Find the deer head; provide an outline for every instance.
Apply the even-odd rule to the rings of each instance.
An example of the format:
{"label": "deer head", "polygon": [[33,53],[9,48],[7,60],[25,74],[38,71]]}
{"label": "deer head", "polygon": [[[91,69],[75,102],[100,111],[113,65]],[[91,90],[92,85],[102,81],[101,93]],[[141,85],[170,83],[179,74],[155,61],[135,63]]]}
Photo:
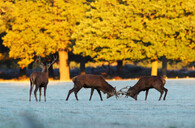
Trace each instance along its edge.
{"label": "deer head", "polygon": [[126,97],[130,96],[131,97],[136,100],[137,100],[137,93],[135,93],[135,90],[134,92],[133,87],[130,87],[126,94]]}
{"label": "deer head", "polygon": [[38,59],[39,63],[40,67],[41,65],[42,71],[43,72],[48,72],[48,68],[49,69],[51,65],[53,65],[57,59],[57,55],[56,57],[53,57],[53,61],[50,63],[48,63],[44,65],[41,61],[40,55],[39,57],[39,61]]}
{"label": "deer head", "polygon": [[115,95],[116,95],[117,98],[117,94],[116,87],[114,87],[112,91],[113,92],[108,92],[107,95],[107,99]]}

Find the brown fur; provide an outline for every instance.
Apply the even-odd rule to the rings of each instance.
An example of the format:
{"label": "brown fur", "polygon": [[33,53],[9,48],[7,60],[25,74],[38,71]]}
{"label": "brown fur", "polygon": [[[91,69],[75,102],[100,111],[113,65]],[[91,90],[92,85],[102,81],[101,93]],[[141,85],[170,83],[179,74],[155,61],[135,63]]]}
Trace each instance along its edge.
{"label": "brown fur", "polygon": [[91,93],[89,101],[90,100],[91,100],[93,93],[94,89],[96,89],[99,95],[101,100],[103,100],[101,94],[100,90],[101,91],[105,94],[106,92],[107,94],[107,98],[112,97],[110,96],[116,95],[116,89],[111,86],[111,85],[106,82],[102,76],[98,75],[87,74],[85,75],[79,75],[72,78],[73,84],[74,82],[74,86],[71,90],[70,89],[66,99],[67,101],[69,97],[72,92],[76,93],[75,94],[76,100],[78,100],[77,94],[81,88],[91,88]]}
{"label": "brown fur", "polygon": [[30,92],[29,101],[31,101],[31,96],[32,90],[35,84],[35,88],[34,93],[36,101],[37,101],[37,97],[36,95],[38,88],[39,90],[39,101],[41,101],[41,89],[43,86],[44,90],[44,98],[46,103],[46,92],[48,81],[48,74],[49,76],[48,71],[48,66],[44,66],[43,71],[41,72],[33,72],[30,76]]}
{"label": "brown fur", "polygon": [[127,92],[126,96],[130,96],[136,100],[137,100],[137,95],[142,91],[146,91],[145,101],[146,99],[147,101],[147,97],[149,90],[149,89],[154,88],[161,93],[159,100],[161,100],[161,98],[165,90],[165,94],[163,99],[165,100],[166,96],[168,91],[164,86],[166,82],[164,78],[159,76],[143,76],[145,77],[141,77],[137,83],[132,87],[131,86]]}
{"label": "brown fur", "polygon": [[41,101],[41,89],[43,86],[44,90],[44,99],[46,103],[46,93],[47,85],[49,81],[48,82],[49,72],[48,70],[51,65],[57,60],[57,57],[54,57],[54,59],[51,63],[44,65],[45,64],[41,63],[41,60],[39,56],[39,62],[42,67],[42,72],[33,72],[30,76],[30,90],[29,101],[31,101],[31,95],[34,85],[35,85],[34,95],[36,100],[37,101],[38,101],[37,98],[36,94],[38,89],[39,89],[39,101]]}

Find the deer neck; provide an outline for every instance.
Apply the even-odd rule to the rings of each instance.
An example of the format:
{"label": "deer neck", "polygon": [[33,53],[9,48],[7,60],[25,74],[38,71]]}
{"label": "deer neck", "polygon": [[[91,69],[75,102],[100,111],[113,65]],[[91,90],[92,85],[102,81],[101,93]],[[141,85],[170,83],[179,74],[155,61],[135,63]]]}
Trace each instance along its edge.
{"label": "deer neck", "polygon": [[141,91],[138,86],[134,86],[133,88],[132,86],[132,89],[135,94],[139,94],[140,90]]}
{"label": "deer neck", "polygon": [[48,76],[49,75],[48,70],[47,68],[43,68],[42,72]]}
{"label": "deer neck", "polygon": [[105,87],[107,88],[102,89],[102,91],[104,94],[107,93],[112,93],[114,89],[113,87],[109,85],[110,86]]}

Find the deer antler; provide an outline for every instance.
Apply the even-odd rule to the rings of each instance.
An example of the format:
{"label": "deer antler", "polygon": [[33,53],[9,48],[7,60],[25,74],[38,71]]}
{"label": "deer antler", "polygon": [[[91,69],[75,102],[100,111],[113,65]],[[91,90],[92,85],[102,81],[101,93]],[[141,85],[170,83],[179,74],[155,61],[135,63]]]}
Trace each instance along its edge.
{"label": "deer antler", "polygon": [[57,55],[55,58],[53,55],[53,61],[52,62],[48,64],[48,68],[52,65],[54,64],[57,59]]}
{"label": "deer antler", "polygon": [[[128,89],[129,88],[129,86],[127,86],[120,89],[120,90],[117,92],[118,97],[122,97],[122,95],[126,95],[127,92],[126,91],[124,91],[124,89]],[[120,96],[121,95],[121,96]]]}

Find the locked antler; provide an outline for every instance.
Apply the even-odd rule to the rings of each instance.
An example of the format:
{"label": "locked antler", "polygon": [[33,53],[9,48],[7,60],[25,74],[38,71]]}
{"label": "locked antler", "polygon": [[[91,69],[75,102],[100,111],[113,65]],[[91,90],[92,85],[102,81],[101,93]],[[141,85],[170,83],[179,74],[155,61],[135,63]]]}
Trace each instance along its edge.
{"label": "locked antler", "polygon": [[121,88],[117,93],[117,94],[118,97],[122,97],[122,95],[126,95],[127,92],[123,90],[125,89],[128,89],[130,87],[128,86]]}

